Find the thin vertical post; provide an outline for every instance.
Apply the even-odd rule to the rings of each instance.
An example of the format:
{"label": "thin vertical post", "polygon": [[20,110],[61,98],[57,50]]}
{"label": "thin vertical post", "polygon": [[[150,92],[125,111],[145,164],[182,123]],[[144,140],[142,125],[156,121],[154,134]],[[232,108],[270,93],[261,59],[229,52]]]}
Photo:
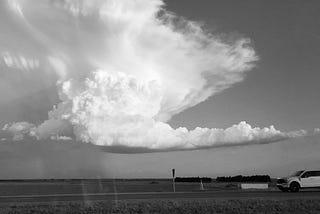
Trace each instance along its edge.
{"label": "thin vertical post", "polygon": [[200,190],[204,190],[204,186],[203,185],[202,179],[200,179]]}
{"label": "thin vertical post", "polygon": [[176,192],[175,187],[175,169],[172,169],[172,175],[173,179],[172,177],[173,188],[173,192]]}

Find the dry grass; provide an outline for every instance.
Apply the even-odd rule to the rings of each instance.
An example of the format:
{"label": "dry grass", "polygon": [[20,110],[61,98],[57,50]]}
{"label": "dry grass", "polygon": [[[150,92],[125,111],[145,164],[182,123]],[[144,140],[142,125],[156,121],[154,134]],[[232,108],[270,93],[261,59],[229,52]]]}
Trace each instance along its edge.
{"label": "dry grass", "polygon": [[249,200],[151,200],[107,202],[91,202],[87,203],[73,202],[61,202],[53,204],[44,203],[22,204],[15,205],[5,204],[0,204],[0,213],[3,214],[15,213],[16,214],[21,213],[25,214],[34,213],[56,214],[63,213],[77,214],[92,213],[102,214],[103,213],[117,213],[124,214],[137,213],[160,214],[198,214],[202,213],[207,214],[211,213],[242,214],[258,214],[262,213],[275,214],[302,214],[306,213],[311,214],[316,214],[320,213],[320,200],[294,199],[296,200],[257,200],[251,199]]}

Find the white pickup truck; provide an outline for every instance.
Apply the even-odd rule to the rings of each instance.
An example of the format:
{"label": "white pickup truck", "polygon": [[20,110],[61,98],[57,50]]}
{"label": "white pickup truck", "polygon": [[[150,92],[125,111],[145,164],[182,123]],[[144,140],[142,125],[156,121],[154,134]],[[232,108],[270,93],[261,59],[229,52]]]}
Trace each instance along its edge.
{"label": "white pickup truck", "polygon": [[282,191],[287,192],[285,191],[298,192],[300,189],[305,188],[320,188],[320,170],[303,170],[295,172],[287,177],[281,178],[277,180],[277,187]]}

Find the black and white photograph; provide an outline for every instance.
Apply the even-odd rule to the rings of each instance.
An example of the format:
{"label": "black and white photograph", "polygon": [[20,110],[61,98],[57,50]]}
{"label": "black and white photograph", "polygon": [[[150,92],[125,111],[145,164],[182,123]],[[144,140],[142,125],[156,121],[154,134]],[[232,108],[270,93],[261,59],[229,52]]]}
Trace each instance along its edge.
{"label": "black and white photograph", "polygon": [[97,214],[320,214],[320,0],[0,0],[0,214]]}

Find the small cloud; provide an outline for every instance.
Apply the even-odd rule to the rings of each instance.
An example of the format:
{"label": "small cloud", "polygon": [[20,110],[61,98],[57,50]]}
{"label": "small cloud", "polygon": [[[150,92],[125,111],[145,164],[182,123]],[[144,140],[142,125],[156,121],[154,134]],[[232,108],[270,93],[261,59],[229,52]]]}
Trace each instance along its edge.
{"label": "small cloud", "polygon": [[70,137],[66,136],[61,136],[55,135],[57,136],[51,136],[50,138],[51,140],[64,141],[69,141],[74,140]]}
{"label": "small cloud", "polygon": [[314,131],[315,135],[316,134],[320,133],[320,128],[315,128]]}
{"label": "small cloud", "polygon": [[31,123],[27,122],[15,122],[17,123],[6,124],[2,129],[2,130],[7,132],[12,135],[14,141],[19,141],[23,140],[25,135],[32,136],[36,135],[35,134],[35,125]]}
{"label": "small cloud", "polygon": [[21,122],[9,123],[5,125],[2,129],[2,131],[12,136],[12,140],[16,141],[20,141],[25,139],[25,137],[33,138],[35,140],[42,140],[46,139],[59,140],[72,140],[73,133],[72,126],[67,122],[62,120],[48,119],[38,126],[34,124],[27,122]]}
{"label": "small cloud", "polygon": [[305,130],[296,130],[298,131],[293,131],[286,133],[285,132],[285,136],[289,137],[287,138],[292,138],[303,137],[308,135],[308,132]]}
{"label": "small cloud", "polygon": [[37,59],[28,58],[20,54],[16,55],[12,54],[8,52],[3,52],[2,54],[2,58],[4,62],[7,67],[13,68],[25,71],[28,71],[33,70],[39,67],[39,60]]}

